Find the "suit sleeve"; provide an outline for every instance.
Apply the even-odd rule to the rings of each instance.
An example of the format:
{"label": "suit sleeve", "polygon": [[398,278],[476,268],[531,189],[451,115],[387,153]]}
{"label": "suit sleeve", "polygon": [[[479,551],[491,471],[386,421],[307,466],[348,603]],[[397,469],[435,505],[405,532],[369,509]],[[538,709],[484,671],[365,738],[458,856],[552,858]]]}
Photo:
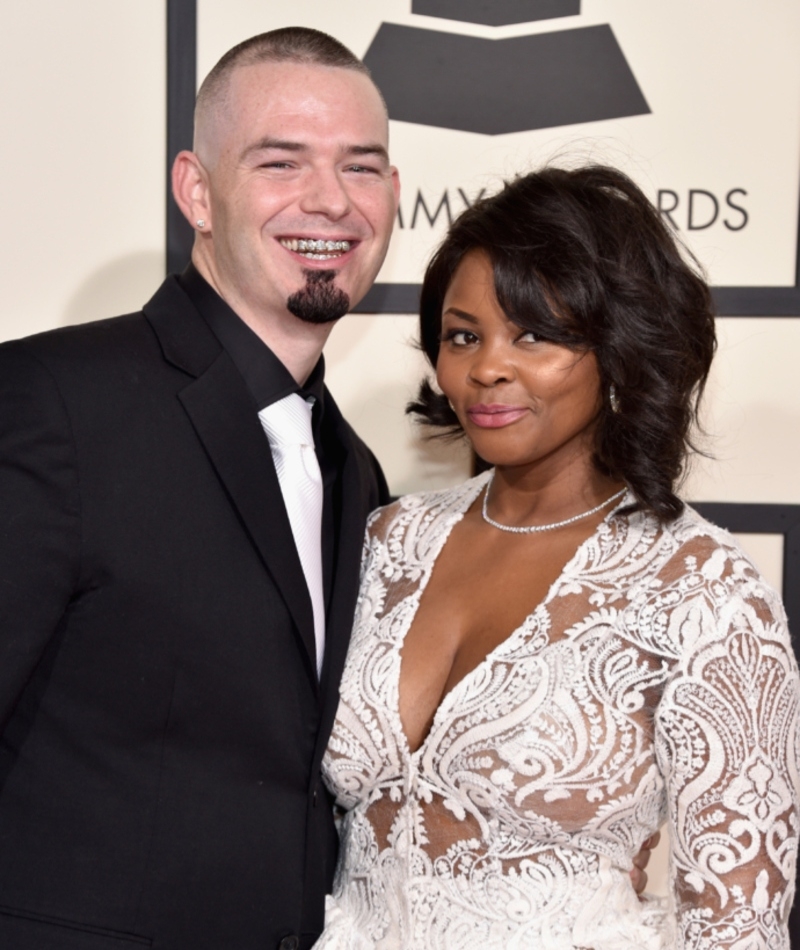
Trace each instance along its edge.
{"label": "suit sleeve", "polygon": [[80,504],[72,432],[63,400],[49,371],[25,351],[23,343],[0,346],[0,729],[4,728],[18,698],[64,614],[78,579],[80,550]]}

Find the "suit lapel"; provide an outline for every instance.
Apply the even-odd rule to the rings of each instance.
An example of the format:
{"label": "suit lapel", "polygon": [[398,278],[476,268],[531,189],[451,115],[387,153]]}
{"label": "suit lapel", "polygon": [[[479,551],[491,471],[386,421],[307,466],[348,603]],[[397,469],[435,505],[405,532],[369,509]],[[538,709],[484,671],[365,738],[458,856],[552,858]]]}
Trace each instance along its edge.
{"label": "suit lapel", "polygon": [[317,683],[312,606],[286,512],[268,441],[259,422],[255,405],[236,367],[176,282],[167,281],[144,310],[159,337],[165,359],[195,377],[177,394],[222,484],[284,600],[299,634],[302,648],[313,682]]}
{"label": "suit lapel", "polygon": [[369,463],[367,451],[359,452],[353,431],[344,420],[330,395],[326,394],[326,413],[331,413],[338,441],[345,451],[341,480],[341,514],[333,593],[327,624],[325,660],[322,679],[323,709],[318,756],[322,755],[338,704],[338,689],[348,649],[359,588],[360,564],[366,520],[369,514],[380,502],[375,485],[375,474]]}

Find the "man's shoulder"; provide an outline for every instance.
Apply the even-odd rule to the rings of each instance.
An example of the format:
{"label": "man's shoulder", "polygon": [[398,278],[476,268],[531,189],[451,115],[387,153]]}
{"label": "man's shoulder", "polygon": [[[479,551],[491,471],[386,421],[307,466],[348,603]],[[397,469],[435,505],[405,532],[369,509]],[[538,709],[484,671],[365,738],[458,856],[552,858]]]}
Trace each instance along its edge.
{"label": "man's shoulder", "polygon": [[141,310],[116,316],[53,329],[25,337],[0,343],[0,359],[6,366],[38,363],[53,373],[75,369],[85,374],[91,369],[92,364],[127,364],[149,359],[161,352],[148,312],[153,306],[162,311],[168,310],[170,297],[174,295],[167,280]]}
{"label": "man's shoulder", "polygon": [[128,338],[141,330],[145,314],[141,311],[83,323],[59,327],[20,338],[8,340],[0,344],[3,353],[38,354],[44,355],[83,347],[105,341],[113,341]]}
{"label": "man's shoulder", "polygon": [[41,369],[56,377],[74,370],[86,379],[95,363],[116,363],[129,361],[148,348],[148,335],[152,340],[152,332],[148,330],[143,313],[139,312],[78,325],[57,328],[0,344],[0,365],[19,371]]}

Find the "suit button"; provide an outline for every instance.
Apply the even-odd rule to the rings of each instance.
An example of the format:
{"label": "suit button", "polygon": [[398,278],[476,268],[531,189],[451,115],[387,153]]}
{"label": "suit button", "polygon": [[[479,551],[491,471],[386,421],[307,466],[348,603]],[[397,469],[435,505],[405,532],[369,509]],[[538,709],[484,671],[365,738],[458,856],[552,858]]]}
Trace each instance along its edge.
{"label": "suit button", "polygon": [[299,946],[299,938],[295,934],[282,938],[278,946],[278,950],[298,950]]}

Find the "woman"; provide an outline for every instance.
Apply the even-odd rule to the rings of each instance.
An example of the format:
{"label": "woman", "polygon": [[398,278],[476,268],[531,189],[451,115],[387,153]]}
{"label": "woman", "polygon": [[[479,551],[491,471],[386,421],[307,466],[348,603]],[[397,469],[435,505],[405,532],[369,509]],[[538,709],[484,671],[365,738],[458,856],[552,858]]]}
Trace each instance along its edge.
{"label": "woman", "polygon": [[[360,601],[336,720],[324,765],[326,781],[343,810],[341,858],[320,948],[498,948],[625,950],[668,947],[789,949],[786,922],[793,894],[798,824],[798,675],[781,604],[730,535],[703,520],[674,494],[715,345],[709,293],[642,192],[617,170],[594,167],[569,171],[552,168],[518,179],[460,216],[427,269],[421,296],[421,340],[442,392],[425,383],[412,409],[428,423],[464,433],[491,470],[452,490],[409,496],[373,514],[366,539]],[[640,846],[666,819],[670,828],[672,901],[637,900],[627,873]]]}

